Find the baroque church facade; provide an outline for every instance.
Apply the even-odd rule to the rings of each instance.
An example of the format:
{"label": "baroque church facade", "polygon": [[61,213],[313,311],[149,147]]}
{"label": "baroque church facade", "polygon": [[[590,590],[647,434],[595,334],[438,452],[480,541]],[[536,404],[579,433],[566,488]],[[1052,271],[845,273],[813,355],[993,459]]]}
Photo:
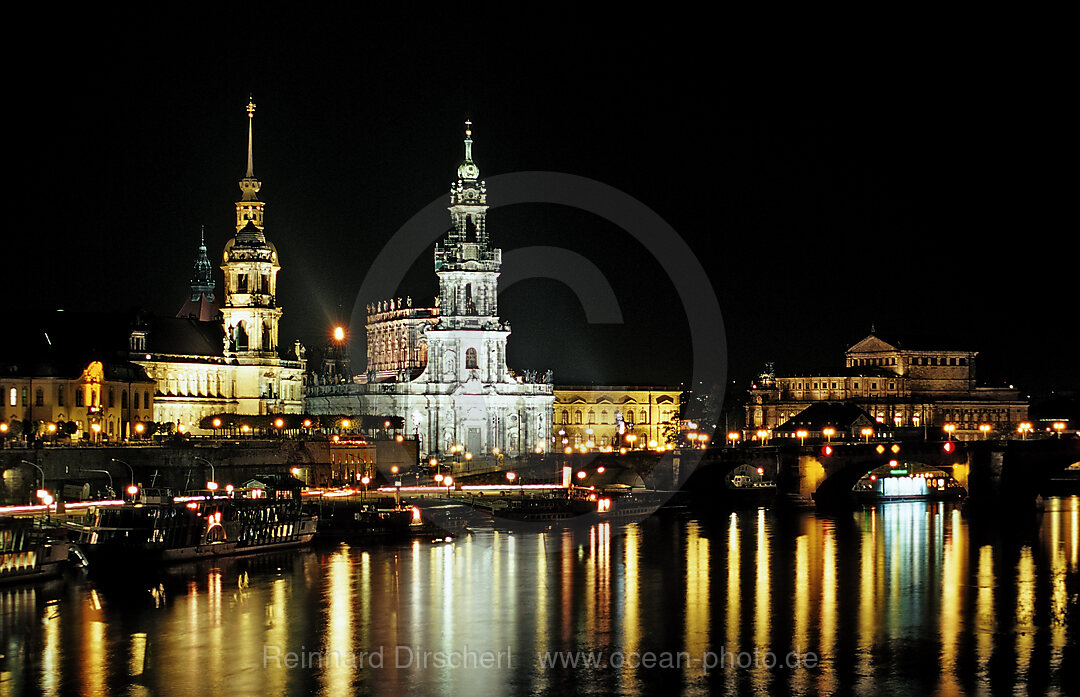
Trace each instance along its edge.
{"label": "baroque church facade", "polygon": [[226,244],[219,264],[224,276],[223,303],[217,303],[212,267],[203,238],[197,251],[190,295],[175,318],[145,318],[136,323],[129,337],[130,360],[141,367],[157,383],[152,420],[161,423],[176,423],[179,430],[197,433],[208,432],[199,425],[203,418],[216,414],[264,415],[274,413],[299,413],[303,410],[304,348],[297,341],[283,353],[279,344],[279,324],[283,309],[277,304],[277,274],[281,268],[276,247],[268,240],[264,228],[265,203],[257,198],[262,184],[253,174],[253,122],[255,103],[247,104],[248,130],[246,175],[240,180],[241,198],[235,203],[236,233]]}
{"label": "baroque church facade", "polygon": [[511,456],[549,451],[554,390],[550,373],[517,375],[508,368],[505,355],[511,326],[498,315],[498,283],[502,250],[493,246],[487,225],[487,188],[472,157],[471,124],[467,122],[464,142],[465,156],[450,191],[451,228],[434,253],[434,264],[440,292],[433,307],[413,307],[411,298],[382,301],[367,306],[366,330],[368,363],[365,372],[346,385],[309,386],[305,410],[312,414],[371,414],[399,416],[418,439],[423,457],[459,450],[481,457],[502,453]]}

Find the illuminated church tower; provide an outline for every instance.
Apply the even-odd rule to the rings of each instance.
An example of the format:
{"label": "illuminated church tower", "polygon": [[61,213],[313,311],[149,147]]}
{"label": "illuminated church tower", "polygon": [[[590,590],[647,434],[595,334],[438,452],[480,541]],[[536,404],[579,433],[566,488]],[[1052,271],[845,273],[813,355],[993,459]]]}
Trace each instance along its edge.
{"label": "illuminated church tower", "polygon": [[215,283],[211,264],[208,257],[205,241],[205,229],[203,229],[195,259],[193,276],[191,282],[191,291],[188,299],[177,314],[177,318],[192,319],[205,322],[221,319],[221,312],[215,302]]}
{"label": "illuminated church tower", "polygon": [[225,246],[221,268],[224,272],[224,304],[222,311],[226,334],[225,341],[225,354],[247,359],[272,358],[278,356],[278,326],[282,312],[276,303],[276,278],[280,267],[275,246],[265,238],[263,221],[265,204],[256,198],[262,183],[253,175],[252,126],[255,104],[249,100],[247,111],[249,119],[247,173],[239,183],[242,193],[241,200],[236,203],[236,234]]}
{"label": "illuminated church tower", "polygon": [[553,399],[552,375],[527,370],[515,375],[506,365],[506,348],[511,326],[498,316],[497,290],[501,264],[501,250],[492,246],[487,229],[487,190],[472,155],[471,123],[466,122],[464,159],[451,186],[449,211],[452,226],[433,253],[440,291],[434,307],[413,307],[411,297],[380,301],[367,305],[367,370],[350,384],[310,385],[304,401],[308,414],[375,414],[400,416],[420,441],[419,448],[423,457],[463,452],[477,458],[513,457],[544,452],[548,445]]}

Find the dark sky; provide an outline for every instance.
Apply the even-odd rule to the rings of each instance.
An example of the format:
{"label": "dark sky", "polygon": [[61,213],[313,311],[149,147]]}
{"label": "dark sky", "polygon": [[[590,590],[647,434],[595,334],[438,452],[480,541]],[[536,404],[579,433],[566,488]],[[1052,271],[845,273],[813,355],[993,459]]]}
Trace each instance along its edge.
{"label": "dark sky", "polygon": [[[447,192],[461,158],[462,119],[474,120],[475,156],[484,177],[531,170],[571,173],[614,186],[664,218],[687,243],[710,276],[726,329],[731,380],[742,386],[771,359],[782,372],[841,363],[843,350],[875,328],[891,337],[942,336],[953,347],[980,351],[980,379],[1037,392],[1080,386],[1075,339],[1077,234],[1064,214],[1065,181],[1049,163],[1069,142],[1063,116],[1014,58],[976,59],[957,41],[888,55],[832,49],[829,59],[765,44],[725,45],[738,28],[717,32],[691,18],[610,22],[573,13],[477,19],[455,6],[420,18],[294,15],[281,22],[245,22],[238,16],[129,18],[118,12],[93,18],[117,29],[85,33],[77,18],[51,36],[49,57],[22,61],[10,83],[9,171],[24,173],[10,190],[5,266],[10,303],[37,311],[142,308],[173,315],[185,299],[201,224],[215,265],[233,225],[238,180],[245,171],[247,93],[256,101],[255,173],[263,181],[267,234],[280,250],[281,340],[322,343],[334,321],[349,318],[361,284],[379,250],[412,215]],[[536,203],[492,210],[488,228],[503,252],[536,244],[572,250],[595,263],[619,299],[624,325],[589,325],[577,297],[560,281],[524,280],[501,294],[501,315],[512,321],[511,366],[555,370],[557,383],[675,384],[690,378],[689,309],[653,255],[616,225],[585,212]],[[430,248],[414,264],[399,293],[428,303],[436,288]]]}

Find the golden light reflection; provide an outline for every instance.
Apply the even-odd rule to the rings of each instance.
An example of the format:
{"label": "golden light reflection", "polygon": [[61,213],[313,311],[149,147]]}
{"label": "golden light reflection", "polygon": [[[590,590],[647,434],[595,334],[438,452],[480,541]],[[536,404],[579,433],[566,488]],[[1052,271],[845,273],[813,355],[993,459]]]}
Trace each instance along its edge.
{"label": "golden light reflection", "polygon": [[[685,586],[686,609],[684,650],[692,656],[702,656],[708,650],[710,591],[710,554],[708,538],[697,534],[690,534],[686,542],[685,564],[686,588]],[[697,681],[700,677],[701,670],[695,666],[687,666],[688,670],[684,674],[684,681]]]}
{"label": "golden light reflection", "polygon": [[[287,644],[287,637],[286,633],[288,624],[287,601],[287,581],[283,578],[277,578],[271,583],[268,601],[264,611],[266,627],[264,640],[267,647],[280,647],[282,652],[290,650]],[[282,662],[269,661],[262,671],[262,681],[266,694],[284,694],[288,671]]]}
{"label": "golden light reflection", "polygon": [[956,665],[959,639],[962,626],[961,616],[963,583],[966,576],[964,562],[966,555],[964,540],[964,533],[961,529],[960,511],[954,508],[951,518],[949,532],[944,543],[943,564],[941,586],[940,630],[941,640],[941,691],[946,694],[952,694],[961,691],[957,681],[957,669]]}
{"label": "golden light reflection", "polygon": [[324,695],[340,695],[349,693],[355,676],[356,665],[352,657],[355,649],[353,642],[353,609],[355,601],[352,585],[353,579],[352,561],[349,549],[346,545],[332,554],[328,562],[325,596],[326,604],[325,631],[322,649],[323,656],[318,674]]}
{"label": "golden light reflection", "polygon": [[129,675],[134,676],[141,676],[144,671],[145,665],[147,637],[146,633],[133,633],[131,636],[131,644],[129,660]]}
{"label": "golden light reflection", "polygon": [[[727,539],[727,591],[725,599],[727,611],[726,618],[726,645],[730,647],[738,647],[740,639],[741,597],[740,570],[740,533],[737,514],[733,512],[730,517]],[[726,670],[724,674],[725,694],[735,694],[738,683],[736,671],[732,670]]]}
{"label": "golden light reflection", "polygon": [[[107,674],[105,623],[99,619],[93,619],[85,625],[85,630],[82,659],[85,670],[82,684],[84,695],[103,695],[107,694],[106,686]],[[57,670],[54,676],[59,675]],[[55,695],[55,690],[50,693]]]}
{"label": "golden light reflection", "polygon": [[[57,606],[51,603],[45,607],[42,619],[44,629],[41,685],[45,694],[56,694],[59,688],[58,679],[60,675],[59,659],[60,655],[60,620]],[[95,623],[103,629],[104,624],[99,622]],[[98,650],[103,649],[99,641]]]}
{"label": "golden light reflection", "polygon": [[984,685],[988,682],[988,673],[989,663],[993,648],[993,640],[996,630],[996,618],[994,608],[994,592],[995,586],[993,548],[989,545],[984,545],[979,550],[977,574],[977,589],[975,603],[975,643],[977,663],[977,676]]}
{"label": "golden light reflection", "polygon": [[[770,583],[770,572],[771,566],[769,556],[770,544],[766,521],[766,510],[760,507],[757,511],[756,531],[755,584],[754,615],[754,638],[755,648],[763,652],[772,650],[770,638],[771,620]],[[758,692],[765,690],[769,679],[770,669],[763,664],[753,670],[753,683]]]}
{"label": "golden light reflection", "polygon": [[[623,540],[623,594],[622,601],[623,613],[621,626],[622,630],[622,644],[627,655],[637,653],[640,649],[641,636],[639,599],[640,589],[639,581],[640,527],[635,525],[627,527]],[[628,695],[638,691],[638,681],[633,671],[620,671],[621,690]]]}
{"label": "golden light reflection", "polygon": [[1051,669],[1056,671],[1061,664],[1063,657],[1067,633],[1068,590],[1066,585],[1067,577],[1067,562],[1063,527],[1065,514],[1064,506],[1047,514],[1050,524],[1049,572],[1050,576],[1050,659]]}
{"label": "golden light reflection", "polygon": [[1034,647],[1035,631],[1036,589],[1035,566],[1031,546],[1023,546],[1016,570],[1016,632],[1017,677],[1017,692],[1024,692],[1023,687],[1027,685],[1030,669],[1031,654]]}
{"label": "golden light reflection", "polygon": [[[808,551],[809,539],[805,533],[796,537],[795,546],[794,620],[792,650],[803,653],[809,649],[809,636],[808,629],[810,609],[809,597],[810,591],[810,576]],[[806,682],[809,675],[807,671],[799,670],[792,673],[792,683],[793,693],[802,694],[806,692]]]}
{"label": "golden light reflection", "polygon": [[819,652],[821,659],[821,670],[818,687],[820,694],[832,694],[837,688],[835,669],[835,649],[837,622],[837,592],[835,531],[832,523],[823,524],[821,594],[821,636]]}
{"label": "golden light reflection", "polygon": [[1080,496],[1072,496],[1069,500],[1071,528],[1070,537],[1070,570],[1075,573],[1078,569],[1078,556],[1080,556]]}
{"label": "golden light reflection", "polygon": [[[874,532],[874,525],[876,521],[876,508],[870,510],[868,525],[864,528],[860,537],[859,590],[858,613],[858,645],[857,652],[859,659],[869,665],[872,657],[876,626],[878,622],[876,597],[877,559],[877,542]],[[860,676],[857,691],[861,693],[872,693],[875,680],[868,670]]]}

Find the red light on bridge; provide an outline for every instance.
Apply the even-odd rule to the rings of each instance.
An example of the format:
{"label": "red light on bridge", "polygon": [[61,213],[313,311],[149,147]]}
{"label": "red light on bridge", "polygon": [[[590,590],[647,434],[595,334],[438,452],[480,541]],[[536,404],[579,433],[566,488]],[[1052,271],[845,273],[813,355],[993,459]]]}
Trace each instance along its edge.
{"label": "red light on bridge", "polygon": [[821,453],[826,456],[831,456],[833,449],[830,445],[826,445],[821,448]]}
{"label": "red light on bridge", "polygon": [[952,441],[948,441],[944,443],[943,447],[946,453],[950,453],[954,451],[955,445]]}

